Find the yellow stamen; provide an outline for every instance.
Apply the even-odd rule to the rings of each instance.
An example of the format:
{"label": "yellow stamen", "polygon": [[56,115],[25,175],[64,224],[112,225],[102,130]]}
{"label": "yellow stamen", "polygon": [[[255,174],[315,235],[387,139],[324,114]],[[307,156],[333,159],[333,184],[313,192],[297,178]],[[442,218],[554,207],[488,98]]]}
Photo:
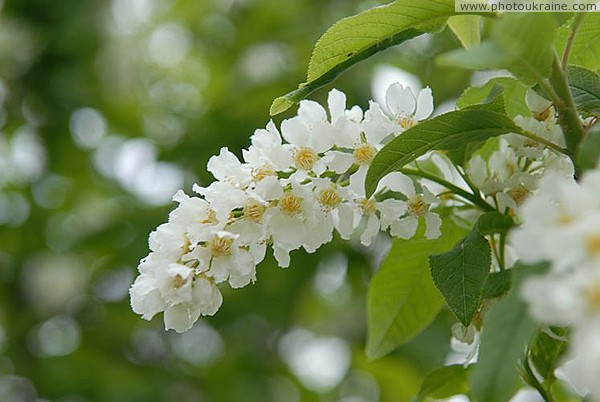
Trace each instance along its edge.
{"label": "yellow stamen", "polygon": [[377,153],[377,149],[371,145],[366,143],[364,143],[355,148],[353,153],[354,159],[357,164],[362,165],[366,165],[370,163],[374,158]]}
{"label": "yellow stamen", "polygon": [[566,226],[570,224],[574,221],[574,217],[571,215],[565,212],[566,213],[562,213],[557,219],[557,222],[559,225]]}
{"label": "yellow stamen", "polygon": [[327,210],[331,210],[337,207],[342,201],[341,197],[335,188],[329,188],[322,190],[319,194],[318,200],[321,205]]}
{"label": "yellow stamen", "polygon": [[360,210],[364,215],[367,215],[372,214],[376,212],[376,203],[374,199],[365,199],[367,198],[360,200],[357,202]]}
{"label": "yellow stamen", "polygon": [[586,289],[585,292],[585,297],[590,307],[591,307],[595,310],[600,308],[600,283],[596,283],[591,287]]}
{"label": "yellow stamen", "polygon": [[184,286],[187,282],[187,280],[183,278],[180,274],[176,274],[174,278],[173,279],[173,287],[176,289],[178,289]]}
{"label": "yellow stamen", "polygon": [[397,124],[398,124],[404,129],[408,129],[412,127],[416,124],[415,120],[412,117],[408,116],[404,116],[406,117],[401,117],[397,119]]}
{"label": "yellow stamen", "polygon": [[288,194],[279,200],[278,204],[280,209],[282,213],[288,216],[295,216],[301,214],[302,210],[302,199],[297,196],[292,194]]}
{"label": "yellow stamen", "polygon": [[256,167],[252,169],[252,177],[255,182],[259,182],[266,178],[267,177],[272,176],[276,176],[276,172],[275,171],[272,167],[268,165],[265,165],[260,167]]}
{"label": "yellow stamen", "polygon": [[225,257],[231,255],[231,247],[234,239],[223,237],[215,236],[209,240],[209,247],[213,256],[216,257]]}
{"label": "yellow stamen", "polygon": [[600,254],[600,234],[594,234],[586,238],[586,249],[589,255],[595,256],[599,254]]}
{"label": "yellow stamen", "polygon": [[213,225],[218,223],[217,214],[216,216],[216,211],[212,209],[208,209],[207,211],[207,215],[201,222],[202,224]]}
{"label": "yellow stamen", "polygon": [[254,200],[250,200],[243,208],[243,213],[244,219],[257,223],[261,221],[264,214],[265,208],[262,204]]}
{"label": "yellow stamen", "polygon": [[295,149],[293,156],[295,164],[298,169],[306,170],[310,170],[314,165],[317,159],[317,156],[313,149],[303,147]]}
{"label": "yellow stamen", "polygon": [[520,185],[520,186],[510,191],[509,196],[514,200],[517,205],[521,205],[529,195],[531,193],[529,189],[522,185]]}
{"label": "yellow stamen", "polygon": [[408,211],[410,215],[417,217],[423,216],[428,210],[428,205],[423,199],[422,195],[418,195],[408,200],[407,205]]}
{"label": "yellow stamen", "polygon": [[182,251],[183,249],[184,254],[188,254],[190,251],[191,243],[187,235],[184,235],[184,243],[181,247]]}

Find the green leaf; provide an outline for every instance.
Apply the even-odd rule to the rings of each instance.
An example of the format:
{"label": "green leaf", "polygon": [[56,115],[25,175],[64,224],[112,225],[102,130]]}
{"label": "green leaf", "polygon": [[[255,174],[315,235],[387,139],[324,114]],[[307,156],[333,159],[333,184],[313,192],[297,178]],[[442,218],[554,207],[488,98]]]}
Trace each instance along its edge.
{"label": "green leaf", "polygon": [[513,227],[515,226],[515,222],[510,216],[500,213],[496,211],[491,211],[493,212],[488,212],[481,215],[476,223],[475,227],[481,235],[504,234]]}
{"label": "green leaf", "polygon": [[532,114],[526,103],[526,95],[528,87],[516,79],[509,77],[498,77],[490,80],[482,86],[478,87],[471,87],[464,91],[460,98],[457,101],[458,108],[463,109],[478,104],[486,102],[493,93],[495,88],[500,88],[502,96],[505,106],[506,112],[512,119],[518,115],[527,116]]}
{"label": "green leaf", "polygon": [[577,109],[587,115],[596,116],[600,116],[600,76],[597,74],[585,68],[576,66],[569,66],[567,71],[568,73],[569,84]]}
{"label": "green leaf", "polygon": [[596,125],[586,135],[580,145],[576,160],[578,169],[582,172],[589,169],[594,169],[600,161],[600,125]]}
{"label": "green leaf", "polygon": [[466,234],[466,230],[459,227],[450,219],[444,219],[441,230],[442,234],[438,239],[428,240],[424,238],[424,225],[420,225],[417,234],[410,240],[395,239],[391,250],[374,276],[370,284],[368,294],[368,335],[366,352],[369,359],[379,358],[411,339],[428,326],[443,306],[443,299],[432,281],[428,268],[428,258],[431,253],[438,253],[449,249],[458,240]]}
{"label": "green leaf", "polygon": [[346,70],[356,63],[392,46],[399,44],[422,34],[439,30],[444,26],[448,18],[455,14],[453,0],[419,0],[418,4],[411,0],[397,0],[390,4],[370,9],[354,16],[343,19],[334,24],[317,42],[314,49],[309,63],[306,83],[301,84],[297,90],[276,99],[277,104],[271,107],[271,115],[281,113],[295,103],[304,98],[317,89],[329,83]]}
{"label": "green leaf", "polygon": [[465,109],[480,110],[489,111],[504,114],[506,114],[505,104],[504,97],[500,96],[502,91],[502,89],[498,87],[494,87],[488,96],[485,102],[469,106]]}
{"label": "green leaf", "polygon": [[474,229],[469,235],[458,243],[451,251],[441,254],[430,256],[430,269],[435,284],[445,298],[446,302],[450,309],[464,325],[468,326],[480,306],[482,290],[488,276],[491,264],[491,251],[488,241]]}
{"label": "green leaf", "polygon": [[518,133],[522,130],[506,115],[490,111],[469,109],[450,112],[421,123],[407,130],[387,144],[376,156],[370,166],[365,183],[366,196],[372,195],[379,181],[389,173],[398,170],[427,152],[434,150],[452,150],[459,149],[469,143],[483,141],[489,138],[509,133]]}
{"label": "green leaf", "polygon": [[[493,305],[484,320],[483,330],[481,336],[478,362],[470,379],[471,392],[475,400],[482,402],[504,402],[509,400],[516,392],[520,386],[520,382],[517,370],[517,363],[524,353],[538,326],[528,315],[526,306],[519,296],[518,285],[510,294]],[[524,273],[535,269],[527,269],[518,263],[513,269],[513,274],[517,283],[520,284],[520,279]]]}
{"label": "green leaf", "polygon": [[[485,145],[486,141],[482,140],[483,141],[470,142],[459,148],[451,150],[447,154],[448,158],[455,164],[459,166],[464,166],[473,155],[475,153]],[[465,109],[490,111],[502,114],[506,114],[504,99],[497,91],[498,87],[495,87],[489,95],[485,103],[480,103],[469,106]]]}
{"label": "green leaf", "polygon": [[[566,336],[568,331],[560,328],[556,328],[538,332],[530,345],[529,358],[538,373],[545,379],[554,379],[554,371],[557,365],[559,359],[567,349],[568,343]],[[553,331],[552,336],[546,331]]]}
{"label": "green leaf", "polygon": [[[288,98],[292,98],[297,95],[292,95],[289,94],[284,96],[276,98],[273,102],[270,108],[270,115],[273,116],[284,112],[293,106],[296,103]],[[296,91],[291,93],[294,94]]]}
{"label": "green leaf", "polygon": [[490,299],[500,297],[504,295],[510,291],[512,280],[511,270],[502,270],[504,271],[494,272],[489,274],[485,283],[484,287],[482,291],[482,299]]}
{"label": "green leaf", "polygon": [[495,25],[490,39],[479,46],[466,50],[462,49],[447,53],[438,58],[441,64],[478,70],[487,69],[507,69],[526,84],[531,85],[551,75],[552,61],[554,57],[554,40],[556,36],[557,24],[554,18],[546,13],[512,13],[505,16],[503,20]]}
{"label": "green leaf", "polygon": [[462,365],[450,365],[435,370],[429,373],[424,380],[417,397],[417,401],[422,401],[426,398],[443,399],[459,394],[467,394],[469,391],[468,377],[473,366],[465,367]]}
{"label": "green leaf", "polygon": [[481,40],[481,17],[476,15],[455,15],[457,16],[450,17],[448,21],[448,25],[464,47],[469,48],[480,44]]}
{"label": "green leaf", "polygon": [[[575,36],[570,53],[569,64],[581,66],[593,71],[600,71],[600,13],[593,12],[587,13]],[[570,28],[566,26],[560,29],[558,37],[556,41],[556,47],[559,54],[562,54],[568,39]]]}

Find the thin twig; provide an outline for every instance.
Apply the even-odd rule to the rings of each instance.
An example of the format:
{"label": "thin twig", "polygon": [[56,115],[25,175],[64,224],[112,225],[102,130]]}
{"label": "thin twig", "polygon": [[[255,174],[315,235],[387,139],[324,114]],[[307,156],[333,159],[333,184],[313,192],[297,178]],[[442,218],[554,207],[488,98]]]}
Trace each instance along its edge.
{"label": "thin twig", "polygon": [[485,211],[494,211],[495,209],[484,200],[480,197],[474,194],[470,193],[459,187],[443,179],[420,170],[407,168],[402,168],[400,172],[407,175],[411,175],[416,176],[430,180],[435,182],[451,190],[454,194],[458,195],[474,204],[474,205],[478,206]]}
{"label": "thin twig", "polygon": [[545,139],[525,130],[521,130],[518,134],[545,145],[550,148],[558,152],[566,155],[570,155],[568,150],[557,145]]}
{"label": "thin twig", "polygon": [[571,27],[567,41],[563,52],[562,59],[562,65],[565,70],[568,63],[574,40],[581,25],[587,13],[576,13],[575,18]]}

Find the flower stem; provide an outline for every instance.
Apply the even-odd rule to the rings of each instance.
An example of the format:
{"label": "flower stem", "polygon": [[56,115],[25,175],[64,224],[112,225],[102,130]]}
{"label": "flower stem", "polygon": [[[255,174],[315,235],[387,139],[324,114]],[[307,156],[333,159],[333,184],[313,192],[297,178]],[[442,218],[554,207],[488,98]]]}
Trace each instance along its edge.
{"label": "flower stem", "polygon": [[545,402],[554,402],[554,398],[552,394],[547,390],[543,386],[538,380],[533,371],[530,365],[528,356],[525,356],[524,359],[523,366],[526,372],[529,379],[528,383],[535,388],[542,397]]}
{"label": "flower stem", "polygon": [[564,70],[562,65],[555,51],[552,74],[551,73],[550,81],[556,94],[560,98],[560,102],[555,102],[555,106],[557,110],[559,122],[564,134],[569,156],[573,159],[577,151],[578,146],[584,136],[584,132],[573,98],[569,85],[565,68]]}
{"label": "flower stem", "polygon": [[474,194],[470,193],[459,187],[449,182],[434,175],[425,172],[421,170],[406,168],[402,168],[400,172],[407,175],[411,175],[416,176],[430,180],[439,184],[451,190],[454,194],[458,195],[484,210],[485,211],[494,211],[495,209],[484,200],[480,197]]}
{"label": "flower stem", "polygon": [[566,69],[573,44],[574,40],[581,25],[587,13],[576,13],[569,33],[569,36],[565,45],[562,57],[562,65],[563,69]]}
{"label": "flower stem", "polygon": [[521,130],[519,133],[520,135],[528,138],[546,146],[560,153],[567,155],[569,155],[569,151],[568,150],[557,145],[545,139],[525,130]]}

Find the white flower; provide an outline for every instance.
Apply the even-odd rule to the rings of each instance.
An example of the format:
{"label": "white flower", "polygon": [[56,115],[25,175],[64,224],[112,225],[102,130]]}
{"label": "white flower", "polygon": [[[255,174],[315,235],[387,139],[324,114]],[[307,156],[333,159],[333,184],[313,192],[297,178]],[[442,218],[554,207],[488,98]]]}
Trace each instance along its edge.
{"label": "white flower", "polygon": [[574,378],[581,384],[589,390],[591,396],[596,400],[600,399],[600,383],[598,380],[600,377],[600,342],[598,336],[600,333],[600,316],[587,322],[583,325],[577,328],[572,339],[570,355],[575,359],[572,369]]}
{"label": "white flower", "polygon": [[358,130],[358,123],[362,120],[363,114],[359,106],[353,106],[350,110],[346,110],[346,95],[342,92],[332,88],[328,95],[328,104],[330,119],[328,119],[326,110],[317,102],[306,100],[300,102],[300,106],[298,112],[298,119],[304,123],[310,130],[325,134],[331,142],[330,147],[334,143],[336,138],[346,132]]}
{"label": "white flower", "polygon": [[163,235],[157,230],[158,233],[151,235],[151,243],[156,244],[151,250],[156,251],[155,247],[160,247],[177,241],[177,246],[186,253],[199,242],[205,240],[210,230],[223,227],[226,221],[226,214],[223,210],[217,217],[217,213],[206,200],[196,197],[189,197],[180,190],[174,195],[173,200],[178,202],[180,205],[169,214],[169,222],[167,226],[161,225],[160,228],[167,232]]}
{"label": "white flower", "polygon": [[487,161],[483,159],[480,155],[476,155],[469,160],[467,167],[467,174],[472,182],[487,196],[491,198],[496,203],[497,207],[500,211],[504,211],[510,207],[514,212],[536,187],[540,174],[534,175],[523,167],[528,165],[525,159],[520,159],[516,154],[514,150],[504,139],[500,139],[498,145],[499,149],[493,152]]}
{"label": "white flower", "polygon": [[189,254],[199,262],[199,270],[204,272],[206,276],[213,278],[216,283],[221,283],[227,280],[232,288],[239,288],[255,281],[255,265],[252,253],[237,242],[239,235],[227,231],[219,230],[215,230],[203,245],[197,247]]}
{"label": "white flower", "polygon": [[600,266],[596,264],[588,264],[566,272],[551,271],[547,274],[530,278],[523,284],[521,291],[522,297],[528,302],[531,314],[541,322],[559,326],[576,325],[584,325],[589,319],[600,318]]}
{"label": "white flower", "polygon": [[164,261],[156,260],[152,254],[141,263],[141,275],[137,277],[130,290],[132,310],[148,320],[158,313],[164,311],[165,329],[174,329],[179,332],[187,331],[201,315],[213,315],[218,309],[222,303],[222,297],[219,291],[211,281],[201,276],[195,276],[194,270],[182,264],[172,263],[168,264]]}
{"label": "white flower", "polygon": [[196,184],[193,185],[192,190],[201,195],[207,200],[210,205],[211,210],[220,226],[221,228],[227,222],[231,212],[235,209],[242,208],[246,203],[248,198],[246,192],[229,183],[225,182],[215,181],[206,187],[202,187]]}
{"label": "white flower", "polygon": [[323,159],[326,163],[329,170],[342,174],[349,170],[352,165],[357,165],[358,169],[351,177],[351,182],[358,183],[363,183],[370,165],[377,153],[383,146],[384,139],[394,132],[391,122],[385,117],[377,104],[371,102],[371,107],[366,113],[366,117],[361,130],[358,126],[356,130],[347,130],[339,134],[336,138],[336,144],[341,147],[349,151],[343,151],[333,150],[326,153]]}
{"label": "white flower", "polygon": [[190,250],[191,243],[184,226],[175,224],[169,222],[162,224],[154,231],[149,235],[149,242],[150,250],[161,256],[166,261],[175,262],[183,258]]}
{"label": "white flower", "polygon": [[275,205],[267,209],[266,214],[268,225],[268,231],[272,236],[274,254],[280,267],[288,267],[290,261],[289,252],[303,246],[307,251],[311,252],[322,245],[330,241],[332,237],[333,223],[331,219],[326,219],[324,212],[320,209],[310,184],[303,185],[292,179],[288,186],[282,181],[282,187],[287,187],[282,196]]}
{"label": "white flower", "polygon": [[430,88],[428,87],[420,91],[417,97],[410,87],[405,87],[399,83],[394,83],[386,90],[386,105],[393,121],[402,129],[407,129],[412,127],[420,121],[424,120],[432,114],[434,109],[432,92]]}
{"label": "white flower", "polygon": [[[361,235],[361,243],[366,246],[370,245],[374,236],[381,230],[385,230],[407,212],[407,205],[404,201],[393,199],[387,199],[380,201],[373,197],[367,199],[364,189],[364,177],[360,181],[352,180],[357,178],[355,174],[351,179],[349,188],[354,192],[351,196],[355,204],[360,215],[364,217],[366,221],[365,227]],[[399,172],[393,172],[381,179],[375,192],[375,195],[385,190],[401,192],[405,180],[411,180]]]}
{"label": "white flower", "polygon": [[189,330],[201,315],[214,315],[220,307],[222,303],[222,296],[217,287],[208,280],[200,277],[194,281],[191,290],[192,298],[189,302],[177,304],[166,309],[164,313],[165,330],[172,329],[180,333]]}
{"label": "white flower", "polygon": [[294,164],[294,160],[288,151],[283,147],[281,135],[274,123],[271,121],[267,124],[266,129],[257,129],[251,137],[251,145],[248,150],[242,151],[245,162],[250,166],[253,179],[258,182],[268,176],[274,176],[277,171],[288,171]]}
{"label": "white flower", "polygon": [[[148,260],[152,259],[152,254],[145,259],[146,264],[144,267],[144,260],[141,264],[139,269],[142,274],[138,276],[130,289],[131,305],[133,311],[138,314],[142,315],[143,319],[149,320],[155,315],[165,310],[166,304],[159,289],[159,282],[155,275],[152,264]],[[166,262],[160,261],[161,266],[157,269],[161,269]]]}
{"label": "white flower", "polygon": [[325,219],[331,219],[335,228],[343,239],[348,240],[351,236],[354,230],[355,216],[355,210],[351,202],[348,202],[350,195],[347,188],[342,187],[333,182],[329,179],[320,179],[316,178],[312,180],[314,185],[314,195],[317,201]]}
{"label": "white flower", "polygon": [[393,236],[405,239],[412,238],[415,234],[421,217],[424,219],[426,227],[425,236],[428,240],[438,238],[441,234],[440,228],[442,223],[440,216],[436,213],[430,211],[431,205],[439,202],[438,198],[434,195],[424,186],[422,186],[422,194],[418,194],[415,189],[414,183],[407,176],[398,179],[397,190],[407,197],[406,206],[407,216],[400,219],[390,225],[390,232]]}
{"label": "white flower", "polygon": [[[540,121],[532,117],[517,116],[513,121],[524,130],[533,134],[538,137],[564,148],[565,144],[564,136],[561,127],[555,122]],[[509,134],[504,137],[510,144],[514,148],[517,155],[533,159],[540,159],[546,154],[554,151],[549,150],[547,146],[521,135],[513,134]]]}
{"label": "white flower", "polygon": [[580,186],[572,177],[567,177],[561,172],[550,171],[540,181],[539,192],[524,203],[521,209],[523,223],[522,227],[514,231],[511,236],[511,241],[521,259],[529,263],[546,260],[552,262],[553,268],[557,270],[564,270],[587,261],[596,260],[600,255],[600,209],[598,205],[598,198],[599,192],[597,187],[598,173],[594,172],[584,177]]}
{"label": "white flower", "polygon": [[246,188],[252,180],[251,171],[248,167],[242,165],[238,158],[225,147],[222,147],[218,156],[212,156],[207,163],[207,168],[219,182],[226,182],[237,188]]}

